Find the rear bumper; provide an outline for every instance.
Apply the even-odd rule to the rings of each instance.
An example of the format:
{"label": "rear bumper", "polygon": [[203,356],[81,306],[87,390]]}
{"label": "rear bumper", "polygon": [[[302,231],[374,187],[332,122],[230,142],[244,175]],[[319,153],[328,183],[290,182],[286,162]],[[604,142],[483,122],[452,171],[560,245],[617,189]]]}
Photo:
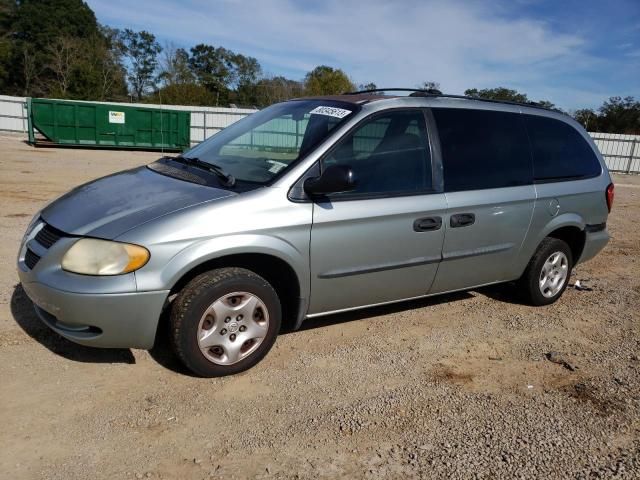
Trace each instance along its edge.
{"label": "rear bumper", "polygon": [[110,294],[81,294],[61,291],[37,282],[23,282],[22,285],[28,297],[34,302],[37,315],[47,325],[58,334],[69,340],[86,346],[112,348],[137,348],[148,349],[153,346],[160,316],[169,292],[162,291]]}
{"label": "rear bumper", "polygon": [[607,244],[610,237],[606,228],[598,231],[586,231],[586,239],[583,251],[578,262],[575,263],[582,263],[591,259],[597,255]]}

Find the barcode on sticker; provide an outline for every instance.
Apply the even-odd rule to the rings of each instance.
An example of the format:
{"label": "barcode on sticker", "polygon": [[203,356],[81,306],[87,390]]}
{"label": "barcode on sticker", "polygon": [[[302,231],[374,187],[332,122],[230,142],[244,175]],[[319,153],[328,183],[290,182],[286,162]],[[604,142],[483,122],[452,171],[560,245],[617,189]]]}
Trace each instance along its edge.
{"label": "barcode on sticker", "polygon": [[352,113],[350,110],[340,108],[325,106],[318,106],[311,111],[310,114],[317,114],[330,116],[338,118],[343,118]]}

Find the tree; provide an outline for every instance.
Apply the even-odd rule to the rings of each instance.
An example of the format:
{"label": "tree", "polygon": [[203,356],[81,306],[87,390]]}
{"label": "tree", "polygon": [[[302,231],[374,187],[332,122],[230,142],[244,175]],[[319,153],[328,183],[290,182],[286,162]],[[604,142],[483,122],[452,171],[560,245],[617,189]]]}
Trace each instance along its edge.
{"label": "tree", "polygon": [[607,133],[632,134],[640,134],[640,101],[636,101],[634,97],[623,97],[616,96],[604,101],[601,107],[596,112],[592,109],[579,109],[574,112],[573,116],[586,130]]}
{"label": "tree", "polygon": [[55,75],[57,86],[52,91],[57,97],[66,98],[74,70],[77,69],[78,65],[81,61],[80,54],[82,52],[80,42],[75,38],[63,36],[65,37],[58,37],[48,48],[51,60],[48,68],[52,70]]}
{"label": "tree", "polygon": [[232,75],[235,81],[236,86],[255,84],[261,75],[262,71],[260,64],[256,58],[232,53],[230,56],[230,62],[232,70]]}
{"label": "tree", "polygon": [[573,115],[574,119],[580,123],[587,131],[598,131],[598,115],[595,111],[591,109],[586,108],[576,110]]}
{"label": "tree", "polygon": [[370,83],[360,84],[358,86],[358,90],[361,91],[371,90],[375,90],[378,88],[376,84],[373,82],[368,82]]}
{"label": "tree", "polygon": [[598,122],[599,131],[607,133],[640,134],[640,101],[636,101],[632,96],[623,97],[616,96],[608,98],[599,109]]}
{"label": "tree", "polygon": [[[4,62],[0,70],[6,70],[2,83],[4,92],[18,94],[48,94],[52,89],[58,91],[60,84],[60,78],[51,67],[53,62],[52,47],[61,38],[76,39],[80,41],[87,40],[100,33],[94,12],[81,0],[21,0],[10,2],[4,1],[0,7],[0,27],[4,41],[0,43],[0,61]],[[10,41],[9,48],[1,45]],[[66,89],[71,90],[73,85],[68,84]]]}
{"label": "tree", "polygon": [[203,44],[199,44],[190,49],[191,53],[189,60],[190,67],[196,77],[198,82],[210,91],[215,93],[218,98],[222,95],[224,101],[226,101],[228,89],[233,80],[233,68],[232,61],[233,53],[226,49],[221,47],[217,48],[210,45]]}
{"label": "tree", "polygon": [[546,100],[543,100],[536,102],[539,106],[550,109],[557,109],[557,107],[551,102]]}
{"label": "tree", "polygon": [[258,96],[256,84],[261,75],[262,71],[261,67],[257,59],[239,54],[232,54],[231,61],[235,86],[235,94],[231,96],[232,100],[242,105],[253,105],[258,103]]}
{"label": "tree", "polygon": [[531,101],[528,97],[527,94],[521,93],[515,90],[502,87],[496,87],[498,88],[484,89],[479,90],[475,88],[465,90],[464,94],[467,96],[502,101],[508,101],[522,103],[534,103],[545,108],[556,109],[555,105],[551,102],[546,100],[542,100],[535,102]]}
{"label": "tree", "polygon": [[163,86],[144,100],[150,103],[159,103],[169,105],[187,105],[204,106],[215,105],[216,100],[216,96],[203,86],[193,83],[174,83]]}
{"label": "tree", "polygon": [[27,96],[32,94],[33,88],[33,84],[38,75],[38,68],[35,54],[29,46],[24,45],[22,49],[22,61],[24,85],[24,95]]}
{"label": "tree", "polygon": [[10,1],[2,0],[0,3],[0,91],[4,92],[8,91],[9,83],[11,77],[12,67],[11,62],[13,55],[13,48],[15,43],[12,38],[12,33],[11,26],[14,20],[16,5],[15,1]]}
{"label": "tree", "polygon": [[184,48],[178,48],[172,44],[166,44],[163,50],[163,55],[160,64],[161,71],[158,78],[166,86],[174,85],[191,84],[195,83],[196,78],[189,65],[189,54]]}
{"label": "tree", "polygon": [[436,90],[440,91],[440,85],[438,82],[430,81],[424,81],[419,87],[420,89],[427,90]]}
{"label": "tree", "polygon": [[289,79],[282,76],[273,77],[263,78],[258,81],[255,87],[256,91],[256,102],[258,106],[262,107],[293,98],[304,96],[304,88],[303,83]]}
{"label": "tree", "polygon": [[306,95],[324,95],[339,94],[354,90],[355,88],[353,84],[349,78],[342,70],[323,65],[315,68],[306,74],[304,82]]}
{"label": "tree", "polygon": [[498,87],[496,88],[479,90],[475,88],[465,90],[464,94],[467,96],[504,101],[510,101],[524,103],[528,102],[529,100],[526,94],[520,93],[515,90],[502,87]]}
{"label": "tree", "polygon": [[129,61],[127,77],[138,100],[142,99],[144,93],[155,86],[155,74],[158,64],[158,55],[162,50],[154,35],[146,31],[142,31],[136,32],[130,29],[126,29],[119,35],[119,43],[124,55]]}

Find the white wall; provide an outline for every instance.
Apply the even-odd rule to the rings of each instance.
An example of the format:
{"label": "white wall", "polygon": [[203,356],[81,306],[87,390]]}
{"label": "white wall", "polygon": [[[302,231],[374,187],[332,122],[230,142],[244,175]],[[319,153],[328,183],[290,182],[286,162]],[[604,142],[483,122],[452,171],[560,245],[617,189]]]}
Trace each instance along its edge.
{"label": "white wall", "polygon": [[[186,106],[120,103],[129,106],[140,106],[150,108],[164,108],[191,111],[191,143],[195,144],[214,134],[243,117],[257,111],[252,109]],[[610,170],[619,172],[640,173],[640,136],[589,132],[603,155]],[[0,95],[0,131],[17,132],[26,134],[28,125],[27,120],[26,98]],[[104,102],[91,102],[95,103],[106,103]]]}
{"label": "white wall", "polygon": [[[108,102],[90,102],[94,103],[105,103],[129,106],[139,106],[147,108],[161,108],[187,111],[191,111],[191,143],[195,144],[214,134],[243,117],[257,111],[252,109],[209,107],[168,105],[130,103]],[[27,119],[26,98],[0,95],[0,131],[27,133],[28,124]]]}
{"label": "white wall", "polygon": [[0,131],[18,132],[27,133],[27,119],[26,98],[0,95]]}
{"label": "white wall", "polygon": [[640,173],[640,135],[609,134],[607,133],[589,132],[594,141],[605,159],[609,170],[627,173]]}

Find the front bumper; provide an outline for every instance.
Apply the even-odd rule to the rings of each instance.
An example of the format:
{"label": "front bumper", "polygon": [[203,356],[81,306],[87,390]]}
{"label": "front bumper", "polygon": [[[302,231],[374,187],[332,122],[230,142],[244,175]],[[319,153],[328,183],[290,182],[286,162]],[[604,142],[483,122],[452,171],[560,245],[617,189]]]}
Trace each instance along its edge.
{"label": "front bumper", "polygon": [[137,348],[148,349],[153,346],[160,316],[169,291],[142,292],[113,294],[80,294],[58,290],[37,282],[23,282],[22,285],[27,295],[33,302],[39,318],[54,331],[65,338],[79,344],[95,347],[122,348]]}
{"label": "front bumper", "polygon": [[[71,341],[88,346],[112,348],[149,348],[153,346],[160,316],[168,296],[169,290],[139,291],[134,273],[114,276],[97,277],[74,274],[62,270],[61,263],[64,254],[77,239],[73,237],[63,236],[57,239],[48,247],[34,239],[44,223],[40,220],[25,237],[19,251],[17,262],[17,270],[23,288],[30,299],[34,302],[39,318],[58,334]],[[36,254],[39,260],[29,266],[26,261],[27,249]]]}

